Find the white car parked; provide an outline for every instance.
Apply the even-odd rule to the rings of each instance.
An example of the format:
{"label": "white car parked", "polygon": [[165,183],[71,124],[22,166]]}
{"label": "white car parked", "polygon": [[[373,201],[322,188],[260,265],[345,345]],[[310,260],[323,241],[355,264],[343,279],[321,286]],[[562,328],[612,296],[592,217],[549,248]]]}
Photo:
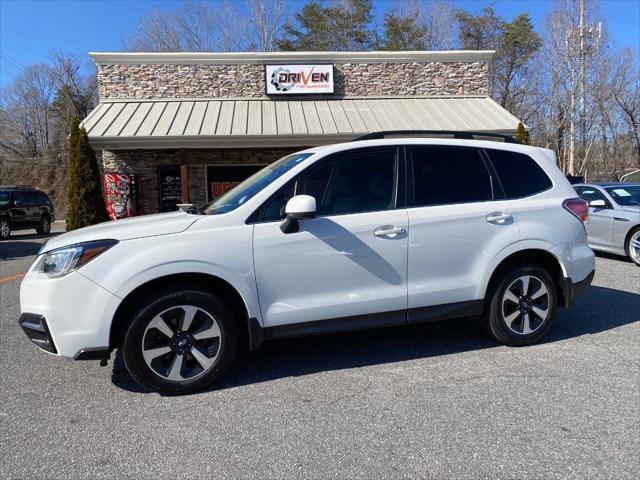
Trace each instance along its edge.
{"label": "white car parked", "polygon": [[640,266],[640,184],[634,184],[613,182],[609,183],[579,184],[574,185],[576,192],[588,203],[590,211],[589,220],[587,225],[588,243],[592,249],[629,257],[635,264]]}
{"label": "white car parked", "polygon": [[146,216],[96,225],[50,239],[21,283],[21,327],[34,343],[52,354],[78,359],[107,359],[114,348],[121,348],[128,371],[142,386],[164,393],[185,393],[208,386],[228,370],[243,343],[256,350],[263,340],[480,315],[488,332],[505,345],[526,345],[540,340],[550,329],[558,306],[568,307],[589,285],[594,275],[594,256],[584,231],[589,209],[556,167],[553,151],[511,143],[462,139],[394,137],[312,148],[280,159],[221,196],[199,213],[179,212]]}

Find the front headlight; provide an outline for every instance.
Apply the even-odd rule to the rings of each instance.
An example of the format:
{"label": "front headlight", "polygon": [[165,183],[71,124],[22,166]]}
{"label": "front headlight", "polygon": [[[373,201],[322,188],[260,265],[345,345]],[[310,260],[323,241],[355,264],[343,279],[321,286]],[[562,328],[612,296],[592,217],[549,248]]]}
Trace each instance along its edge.
{"label": "front headlight", "polygon": [[33,270],[35,272],[44,273],[53,277],[61,277],[77,269],[113,246],[118,243],[117,240],[98,240],[59,248],[40,255]]}

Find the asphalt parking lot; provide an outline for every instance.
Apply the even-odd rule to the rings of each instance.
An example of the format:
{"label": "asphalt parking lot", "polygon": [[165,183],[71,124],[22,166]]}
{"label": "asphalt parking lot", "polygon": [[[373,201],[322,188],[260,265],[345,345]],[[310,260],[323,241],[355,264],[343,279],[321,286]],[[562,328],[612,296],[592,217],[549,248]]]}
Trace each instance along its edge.
{"label": "asphalt parking lot", "polygon": [[19,233],[0,245],[0,470],[2,478],[324,478],[637,478],[640,465],[640,268],[616,256],[598,256],[595,283],[570,311],[560,310],[557,322],[544,343],[526,348],[504,348],[488,338],[472,320],[461,320],[365,332],[280,341],[245,356],[224,382],[207,392],[181,397],[165,397],[141,391],[127,375],[120,357],[103,368],[95,362],[76,362],[45,355],[30,343],[18,327],[20,274],[30,266],[44,237]]}

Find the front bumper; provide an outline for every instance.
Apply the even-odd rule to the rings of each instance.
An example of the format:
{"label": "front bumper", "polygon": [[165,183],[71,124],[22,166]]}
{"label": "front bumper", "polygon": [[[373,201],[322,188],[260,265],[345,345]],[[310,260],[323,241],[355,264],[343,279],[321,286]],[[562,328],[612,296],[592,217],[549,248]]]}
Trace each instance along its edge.
{"label": "front bumper", "polygon": [[108,352],[111,322],[121,300],[117,297],[77,272],[73,272],[61,278],[51,278],[44,274],[29,272],[23,280],[20,290],[20,302],[22,314],[19,321],[20,325],[31,341],[47,352],[69,358],[101,358]]}
{"label": "front bumper", "polygon": [[561,278],[560,286],[563,293],[563,307],[568,308],[572,305],[576,298],[584,294],[592,282],[595,274],[595,270],[592,270],[584,279],[575,283],[570,278],[564,277]]}

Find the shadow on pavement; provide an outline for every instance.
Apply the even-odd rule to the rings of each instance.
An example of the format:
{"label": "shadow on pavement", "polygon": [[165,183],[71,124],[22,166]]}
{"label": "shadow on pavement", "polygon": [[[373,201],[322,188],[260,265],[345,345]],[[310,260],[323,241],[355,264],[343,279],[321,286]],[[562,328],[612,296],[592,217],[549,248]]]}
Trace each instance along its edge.
{"label": "shadow on pavement", "polygon": [[595,256],[601,258],[618,261],[631,264],[633,263],[631,259],[630,258],[626,256],[609,253],[606,252],[594,251]]}
{"label": "shadow on pavement", "polygon": [[[477,321],[473,319],[462,319],[355,332],[289,339],[268,342],[258,351],[240,355],[235,368],[221,381],[207,391],[213,391],[294,376],[300,376],[323,372],[447,355],[499,346],[499,344],[485,334]],[[580,298],[570,310],[559,309],[555,325],[542,343],[549,343],[589,334],[595,334],[635,322],[640,321],[640,295],[613,289],[592,286],[584,297]],[[119,351],[113,366],[112,382],[117,386],[128,391],[144,392],[128,374]]]}
{"label": "shadow on pavement", "polygon": [[54,232],[47,234],[41,234],[20,235],[16,237],[10,237],[8,240],[0,241],[0,260],[11,260],[24,257],[36,255],[44,242],[38,242],[32,240],[45,240],[60,234],[61,232]]}

